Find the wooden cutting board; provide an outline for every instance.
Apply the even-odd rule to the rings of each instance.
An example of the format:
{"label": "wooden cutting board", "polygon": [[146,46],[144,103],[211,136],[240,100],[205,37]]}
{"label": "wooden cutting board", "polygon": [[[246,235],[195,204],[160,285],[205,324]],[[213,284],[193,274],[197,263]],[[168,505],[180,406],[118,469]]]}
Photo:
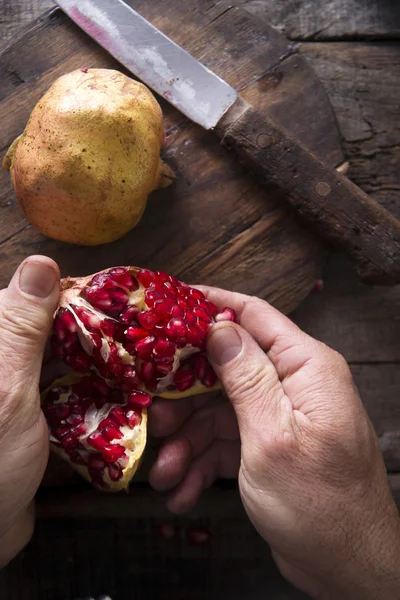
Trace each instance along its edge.
{"label": "wooden cutting board", "polygon": [[[43,253],[51,256],[60,264],[63,275],[85,275],[113,265],[133,264],[170,272],[191,283],[205,283],[261,296],[287,312],[295,308],[308,293],[320,275],[323,252],[321,243],[293,218],[277,193],[262,187],[254,176],[245,172],[232,156],[220,146],[214,135],[194,125],[161,99],[169,144],[162,157],[176,170],[177,178],[175,185],[152,195],[141,223],[122,239],[112,244],[89,248],[69,245],[45,238],[30,226],[19,211],[7,171],[0,169],[0,287],[6,286],[14,270],[23,258],[32,253]],[[335,118],[323,88],[303,57],[280,33],[242,9],[206,0],[130,0],[130,4],[165,33],[239,90],[244,98],[268,113],[333,166],[339,165],[343,160]],[[58,9],[36,22],[0,56],[0,139],[1,159],[12,140],[23,130],[34,104],[59,75],[80,67],[104,67],[124,69],[79,29]]]}

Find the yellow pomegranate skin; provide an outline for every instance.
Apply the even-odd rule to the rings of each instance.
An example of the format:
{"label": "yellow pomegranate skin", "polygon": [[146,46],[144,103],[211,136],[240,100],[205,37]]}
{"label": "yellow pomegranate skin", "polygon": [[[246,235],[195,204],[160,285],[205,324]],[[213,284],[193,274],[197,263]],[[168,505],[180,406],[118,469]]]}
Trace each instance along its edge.
{"label": "yellow pomegranate skin", "polygon": [[18,202],[27,219],[45,235],[58,240],[83,245],[96,245],[111,242],[123,236],[139,222],[145,209],[149,192],[170,184],[174,177],[173,171],[159,158],[163,136],[162,111],[157,101],[147,87],[117,71],[108,69],[79,69],[58,78],[34,108],[24,131],[11,145],[4,160],[4,168],[9,169]]}

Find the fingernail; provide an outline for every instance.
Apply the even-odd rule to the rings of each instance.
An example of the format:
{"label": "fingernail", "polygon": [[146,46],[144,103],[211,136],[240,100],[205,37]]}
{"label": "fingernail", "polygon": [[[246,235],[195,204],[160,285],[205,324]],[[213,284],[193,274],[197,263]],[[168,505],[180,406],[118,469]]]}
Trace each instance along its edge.
{"label": "fingernail", "polygon": [[240,353],[242,346],[242,341],[237,331],[234,327],[228,326],[216,330],[209,338],[207,346],[209,356],[212,362],[219,366],[223,366],[235,358]]}
{"label": "fingernail", "polygon": [[20,277],[19,282],[21,291],[30,295],[41,298],[46,298],[52,291],[56,282],[56,272],[50,267],[43,263],[31,262],[26,262],[20,273]]}

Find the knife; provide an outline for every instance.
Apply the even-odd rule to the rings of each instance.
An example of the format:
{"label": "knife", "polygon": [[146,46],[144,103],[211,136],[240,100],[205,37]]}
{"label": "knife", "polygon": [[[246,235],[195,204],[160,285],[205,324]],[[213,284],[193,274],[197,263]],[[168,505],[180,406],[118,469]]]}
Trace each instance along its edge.
{"label": "knife", "polygon": [[223,145],[231,149],[248,169],[260,176],[262,182],[278,189],[282,196],[321,237],[350,256],[356,265],[359,276],[366,283],[388,285],[400,284],[400,221],[344,176],[324,163],[285,130],[249,104],[228,84],[189,54],[121,0],[58,0],[58,4],[71,19],[132,73],[193,121],[207,130],[213,129]]}

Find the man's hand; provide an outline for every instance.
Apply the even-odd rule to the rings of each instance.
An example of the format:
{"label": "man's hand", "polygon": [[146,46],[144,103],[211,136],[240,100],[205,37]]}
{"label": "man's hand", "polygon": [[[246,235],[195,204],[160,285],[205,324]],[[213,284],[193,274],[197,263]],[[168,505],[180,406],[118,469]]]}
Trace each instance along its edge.
{"label": "man's hand", "polygon": [[4,566],[21,550],[31,537],[34,525],[33,499],[45,470],[48,457],[48,429],[40,407],[39,382],[44,348],[59,298],[59,271],[57,265],[50,259],[40,256],[32,256],[21,264],[7,288],[0,291],[0,451],[1,460],[0,481],[0,567]]}
{"label": "man's hand", "polygon": [[385,469],[375,434],[359,397],[346,362],[340,355],[304,333],[287,318],[261,300],[221,290],[202,288],[209,299],[220,307],[230,306],[236,310],[240,325],[225,322],[216,324],[210,332],[208,343],[209,356],[232,404],[217,400],[157,401],[152,408],[150,424],[152,433],[167,438],[151,473],[151,482],[156,489],[173,489],[169,501],[170,510],[182,512],[193,507],[202,491],[218,477],[232,477],[239,471],[239,483],[242,500],[251,521],[270,546],[281,572],[293,583],[314,597],[322,599],[400,599],[400,520],[388,486]]}

